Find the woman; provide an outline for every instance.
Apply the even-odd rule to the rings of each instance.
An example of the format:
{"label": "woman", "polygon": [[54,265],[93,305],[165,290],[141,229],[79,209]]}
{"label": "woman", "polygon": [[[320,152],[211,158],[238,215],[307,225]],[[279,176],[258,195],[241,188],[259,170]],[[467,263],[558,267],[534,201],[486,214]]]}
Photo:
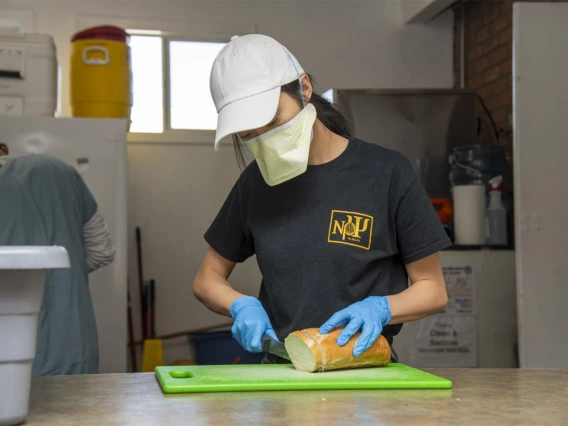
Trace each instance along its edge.
{"label": "woman", "polygon": [[[246,350],[260,353],[263,334],[282,340],[292,331],[319,326],[323,335],[340,326],[346,326],[336,342],[342,347],[361,329],[353,354],[359,357],[382,333],[391,345],[403,322],[416,320],[440,311],[448,303],[438,252],[451,244],[415,171],[403,154],[352,138],[347,121],[331,104],[313,92],[311,79],[288,50],[270,37],[259,35],[233,37],[216,58],[211,75],[211,92],[219,114],[215,147],[224,136],[233,135],[236,151],[242,155],[241,143],[249,148],[256,160],[244,170],[205,236],[210,246],[193,286],[195,296],[211,310],[234,318],[233,335]],[[259,298],[243,295],[230,286],[228,279],[236,263],[244,261],[255,253],[263,277]],[[265,362],[283,362],[268,353]]]}
{"label": "woman", "polygon": [[98,374],[99,356],[97,330],[89,286],[88,274],[111,263],[114,259],[115,251],[109,231],[95,199],[80,174],[71,166],[58,159],[43,155],[9,156],[8,145],[0,142],[0,246],[57,245],[65,247],[69,255],[71,268],[50,271],[46,276],[38,324],[35,356],[32,367],[32,376],[88,374]]}

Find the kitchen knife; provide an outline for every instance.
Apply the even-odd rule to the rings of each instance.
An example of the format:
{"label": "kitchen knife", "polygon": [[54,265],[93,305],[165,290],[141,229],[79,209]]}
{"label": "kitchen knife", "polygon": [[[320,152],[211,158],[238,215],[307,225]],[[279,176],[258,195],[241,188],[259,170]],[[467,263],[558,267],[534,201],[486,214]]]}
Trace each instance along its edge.
{"label": "kitchen knife", "polygon": [[279,341],[267,336],[263,336],[262,341],[262,347],[264,352],[270,353],[290,361],[290,359],[284,344]]}

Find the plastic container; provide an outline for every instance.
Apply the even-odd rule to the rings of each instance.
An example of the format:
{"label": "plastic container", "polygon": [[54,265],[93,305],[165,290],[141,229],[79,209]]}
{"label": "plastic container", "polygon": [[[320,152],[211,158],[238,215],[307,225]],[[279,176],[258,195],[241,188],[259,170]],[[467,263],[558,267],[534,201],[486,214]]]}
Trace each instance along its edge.
{"label": "plastic container", "polygon": [[452,205],[449,199],[445,198],[430,198],[430,200],[449,238],[453,240],[454,236],[453,227],[453,210]]}
{"label": "plastic container", "polygon": [[48,35],[20,33],[17,29],[0,29],[0,115],[21,116],[54,116],[57,108],[58,88],[58,65],[55,45],[52,37]]}
{"label": "plastic container", "polygon": [[486,198],[485,185],[459,185],[453,187],[452,191],[453,195],[454,213],[454,232],[456,245],[485,245],[487,241],[486,206]]}
{"label": "plastic container", "polygon": [[508,176],[509,166],[504,146],[498,145],[470,145],[468,146],[458,147],[454,148],[450,158],[451,169],[450,174],[450,179],[452,186],[465,185],[485,185],[488,192],[490,188],[489,180],[497,175]]}
{"label": "plastic container", "polygon": [[251,353],[242,348],[236,340],[232,336],[231,331],[224,331],[196,333],[188,336],[190,343],[194,345],[196,361],[197,365],[223,365],[236,363],[243,364],[260,364],[264,356],[264,353]]}
{"label": "plastic container", "polygon": [[38,314],[40,310],[44,287],[46,269],[70,268],[70,264],[67,252],[63,247],[38,247],[0,246],[0,425],[15,425],[25,421],[28,413],[32,363],[35,356]]}
{"label": "plastic container", "polygon": [[445,198],[429,198],[440,220],[443,224],[447,223],[451,223],[453,219],[453,211],[451,203],[449,199]]}
{"label": "plastic container", "polygon": [[502,180],[502,176],[497,176],[489,181],[492,187],[490,194],[490,202],[487,211],[487,215],[489,231],[488,242],[489,245],[507,245],[507,213],[502,201],[502,194],[501,190]]}
{"label": "plastic container", "polygon": [[70,91],[72,116],[80,117],[130,118],[132,103],[132,82],[130,52],[128,44],[128,34],[121,28],[110,26],[102,26],[87,29],[76,34],[72,38],[70,73],[71,83]]}

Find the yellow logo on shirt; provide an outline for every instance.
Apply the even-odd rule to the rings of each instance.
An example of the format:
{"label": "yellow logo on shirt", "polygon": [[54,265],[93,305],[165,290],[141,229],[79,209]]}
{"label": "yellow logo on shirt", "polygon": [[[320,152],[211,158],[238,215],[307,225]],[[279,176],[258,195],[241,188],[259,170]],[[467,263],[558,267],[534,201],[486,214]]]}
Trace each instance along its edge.
{"label": "yellow logo on shirt", "polygon": [[350,245],[368,250],[370,249],[373,224],[373,217],[368,215],[354,212],[332,210],[328,238],[328,243],[334,243]]}

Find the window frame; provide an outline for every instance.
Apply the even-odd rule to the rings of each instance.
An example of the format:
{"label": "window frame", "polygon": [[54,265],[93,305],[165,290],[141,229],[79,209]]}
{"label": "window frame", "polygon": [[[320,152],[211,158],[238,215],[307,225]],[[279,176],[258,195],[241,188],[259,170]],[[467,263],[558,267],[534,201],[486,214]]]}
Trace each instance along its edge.
{"label": "window frame", "polygon": [[163,92],[162,98],[163,106],[163,133],[127,133],[127,142],[139,144],[153,144],[157,143],[174,144],[213,145],[215,130],[175,129],[171,129],[170,118],[169,89],[170,85],[169,62],[169,41],[186,41],[219,42],[228,43],[232,36],[256,33],[256,24],[251,22],[221,22],[217,21],[197,22],[191,22],[148,20],[139,20],[90,16],[81,16],[76,18],[75,23],[76,32],[92,26],[106,25],[113,25],[123,28],[133,35],[158,36],[162,38],[162,58]]}

